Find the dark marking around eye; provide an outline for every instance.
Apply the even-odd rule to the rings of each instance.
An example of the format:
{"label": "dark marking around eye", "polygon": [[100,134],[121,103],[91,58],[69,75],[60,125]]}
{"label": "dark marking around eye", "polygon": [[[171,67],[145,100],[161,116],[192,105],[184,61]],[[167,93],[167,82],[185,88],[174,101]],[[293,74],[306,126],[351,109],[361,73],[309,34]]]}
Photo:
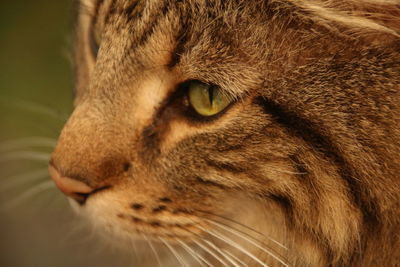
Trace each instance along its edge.
{"label": "dark marking around eye", "polygon": [[131,208],[137,210],[139,210],[143,208],[144,206],[143,205],[138,203],[135,203],[131,205]]}

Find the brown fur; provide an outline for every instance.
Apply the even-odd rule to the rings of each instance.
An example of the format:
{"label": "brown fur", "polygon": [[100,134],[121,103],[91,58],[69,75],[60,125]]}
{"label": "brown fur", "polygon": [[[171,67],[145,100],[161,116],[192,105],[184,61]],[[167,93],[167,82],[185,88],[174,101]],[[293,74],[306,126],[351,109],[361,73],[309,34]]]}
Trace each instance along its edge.
{"label": "brown fur", "polygon": [[[191,244],[193,239],[209,240],[229,251],[252,266],[257,266],[256,261],[206,232],[217,229],[210,219],[238,228],[236,221],[262,233],[258,234],[242,227],[242,231],[255,236],[289,264],[295,266],[398,266],[400,261],[400,25],[400,4],[395,1],[322,1],[258,0],[206,1],[196,0],[172,1],[85,0],[82,4],[78,28],[76,52],[76,108],[61,134],[51,162],[63,175],[83,181],[96,188],[111,186],[89,197],[82,209],[96,224],[127,239],[141,239],[143,235],[157,243],[161,237],[180,249],[177,238]],[[199,80],[218,85],[237,99],[225,112],[211,120],[202,120],[189,115],[186,96],[176,92],[180,84],[188,80]],[[271,266],[282,266],[277,260],[237,236],[223,232]],[[102,36],[97,59],[90,48],[92,28]],[[216,265],[222,264],[203,250],[204,256]],[[287,251],[266,237],[273,238],[284,244]]]}

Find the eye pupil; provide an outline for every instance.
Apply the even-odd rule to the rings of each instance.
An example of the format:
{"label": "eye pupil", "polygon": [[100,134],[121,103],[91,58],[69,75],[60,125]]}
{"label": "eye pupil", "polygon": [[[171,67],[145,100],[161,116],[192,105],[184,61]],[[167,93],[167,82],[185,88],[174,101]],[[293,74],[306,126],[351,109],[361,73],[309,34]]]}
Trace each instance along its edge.
{"label": "eye pupil", "polygon": [[214,94],[213,95],[214,89],[211,85],[208,89],[208,93],[210,105],[212,108],[213,104]]}
{"label": "eye pupil", "polygon": [[209,117],[217,114],[224,110],[232,101],[228,96],[224,94],[218,86],[212,85],[198,81],[191,81],[187,83],[188,88],[188,92],[189,100],[191,106],[198,114],[202,116]]}

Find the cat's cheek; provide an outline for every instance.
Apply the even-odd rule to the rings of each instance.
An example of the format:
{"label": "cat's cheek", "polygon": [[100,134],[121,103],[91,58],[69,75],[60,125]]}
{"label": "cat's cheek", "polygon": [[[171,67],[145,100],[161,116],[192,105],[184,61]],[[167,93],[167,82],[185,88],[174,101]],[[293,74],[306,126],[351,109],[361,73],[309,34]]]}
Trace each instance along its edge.
{"label": "cat's cheek", "polygon": [[80,215],[85,218],[93,225],[96,232],[104,237],[116,238],[120,241],[125,241],[129,242],[133,240],[140,239],[140,235],[136,232],[133,224],[127,221],[121,220],[118,215],[127,212],[127,210],[121,202],[114,198],[115,192],[104,192],[104,193],[91,197],[83,207],[78,207],[79,216]]}

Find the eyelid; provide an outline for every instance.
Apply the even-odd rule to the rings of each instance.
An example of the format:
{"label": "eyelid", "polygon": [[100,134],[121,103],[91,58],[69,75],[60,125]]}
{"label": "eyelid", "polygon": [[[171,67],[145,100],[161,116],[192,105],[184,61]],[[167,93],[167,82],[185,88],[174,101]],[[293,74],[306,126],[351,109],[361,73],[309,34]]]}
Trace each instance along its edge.
{"label": "eyelid", "polygon": [[233,90],[228,90],[225,88],[215,83],[206,81],[203,81],[199,79],[189,79],[185,81],[179,84],[181,85],[177,86],[180,88],[183,86],[185,86],[187,91],[188,86],[187,85],[191,82],[196,82],[196,81],[204,83],[209,85],[212,87],[219,89],[227,98],[233,102],[238,101],[241,97],[242,99],[242,94],[236,94],[231,91]]}

